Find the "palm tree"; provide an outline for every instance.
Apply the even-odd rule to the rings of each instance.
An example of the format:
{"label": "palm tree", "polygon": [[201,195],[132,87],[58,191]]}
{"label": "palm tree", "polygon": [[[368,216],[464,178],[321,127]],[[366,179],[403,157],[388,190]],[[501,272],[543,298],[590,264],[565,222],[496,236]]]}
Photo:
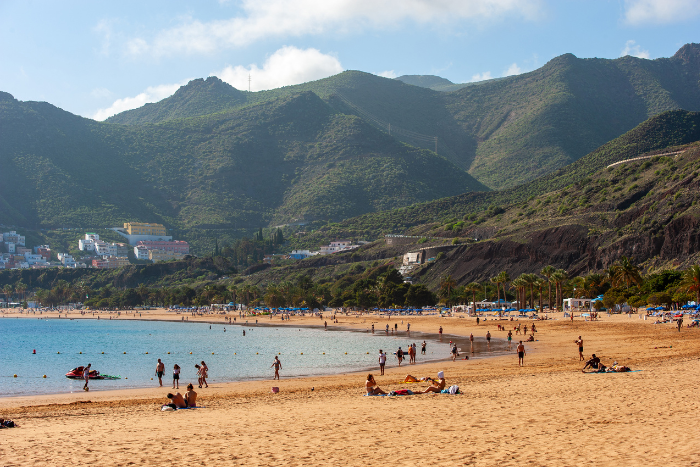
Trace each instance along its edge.
{"label": "palm tree", "polygon": [[561,292],[564,284],[568,278],[568,273],[564,270],[556,270],[551,276],[551,280],[555,282],[556,296],[556,308],[559,309],[561,305],[562,301]]}
{"label": "palm tree", "polygon": [[11,300],[12,294],[14,290],[14,288],[11,284],[7,284],[3,286],[3,291],[6,297],[6,301],[8,304]]}
{"label": "palm tree", "polygon": [[523,302],[524,300],[523,295],[523,291],[525,286],[525,282],[522,274],[511,282],[511,287],[516,291],[516,295],[518,300],[518,305],[520,309],[523,309]]}
{"label": "palm tree", "polygon": [[20,281],[19,282],[15,284],[15,289],[17,293],[20,297],[20,300],[23,300],[23,295],[27,288],[27,285]]}
{"label": "palm tree", "polygon": [[530,308],[534,308],[534,288],[539,278],[534,274],[528,273],[523,275],[524,284],[530,288]]}
{"label": "palm tree", "polygon": [[464,289],[465,293],[470,293],[472,294],[473,312],[476,313],[476,299],[475,297],[476,293],[481,291],[482,285],[477,282],[472,282],[468,284],[467,284]]}
{"label": "palm tree", "polygon": [[543,311],[542,298],[542,290],[546,282],[544,279],[537,277],[537,279],[534,285],[536,287],[539,289],[539,309],[541,313]]}
{"label": "palm tree", "polygon": [[440,285],[440,290],[439,294],[445,299],[445,304],[448,305],[451,301],[451,295],[452,291],[456,285],[456,283],[452,277],[448,274],[442,281]]}
{"label": "palm tree", "polygon": [[624,256],[622,256],[618,262],[614,278],[616,286],[624,282],[627,286],[628,290],[631,283],[633,282],[639,286],[643,281],[638,267],[632,263],[630,259]]}
{"label": "palm tree", "polygon": [[548,293],[549,291],[548,300],[548,305],[551,310],[552,307],[552,302],[551,297],[552,299],[551,288],[551,276],[557,271],[554,267],[550,265],[543,267],[540,274],[546,278],[548,285]]}
{"label": "palm tree", "polygon": [[688,269],[684,271],[682,278],[681,286],[689,293],[695,292],[696,296],[696,304],[700,304],[700,266],[694,265]]}
{"label": "palm tree", "polygon": [[502,271],[499,275],[500,281],[503,287],[504,298],[504,302],[508,301],[507,300],[506,293],[506,287],[507,283],[511,281],[511,279],[509,275],[506,271]]}

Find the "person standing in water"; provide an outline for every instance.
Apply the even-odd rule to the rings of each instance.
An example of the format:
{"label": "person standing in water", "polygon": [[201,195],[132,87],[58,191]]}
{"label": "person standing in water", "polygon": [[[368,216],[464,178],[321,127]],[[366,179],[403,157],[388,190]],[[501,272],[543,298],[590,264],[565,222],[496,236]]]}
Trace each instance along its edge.
{"label": "person standing in water", "polygon": [[280,378],[279,373],[279,369],[281,369],[281,363],[277,355],[276,357],[275,355],[273,364],[271,365],[271,369],[273,366],[275,370],[275,374],[273,380],[275,379],[279,380]]}
{"label": "person standing in water", "polygon": [[165,367],[160,358],[158,361],[156,369],[156,375],[158,378],[160,387],[162,387],[162,378],[164,374],[164,367]]}
{"label": "person standing in water", "polygon": [[472,354],[474,354],[474,337],[472,332],[470,335],[470,349]]}
{"label": "person standing in water", "polygon": [[90,363],[84,368],[83,375],[85,382],[83,389],[85,391],[89,391],[88,384],[89,380],[89,376],[91,365]]}
{"label": "person standing in water", "polygon": [[381,348],[379,351],[379,361],[380,371],[380,375],[384,375],[385,366],[386,360],[386,355]]}
{"label": "person standing in water", "polygon": [[426,353],[426,344],[427,346],[425,339],[422,344],[421,353],[421,354],[425,355]]}

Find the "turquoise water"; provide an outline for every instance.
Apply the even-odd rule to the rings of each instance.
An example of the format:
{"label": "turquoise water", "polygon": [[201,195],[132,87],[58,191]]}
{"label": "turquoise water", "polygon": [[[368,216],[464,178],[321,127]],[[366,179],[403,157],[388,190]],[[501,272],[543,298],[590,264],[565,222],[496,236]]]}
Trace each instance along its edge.
{"label": "turquoise water", "polygon": [[120,380],[90,380],[91,391],[97,390],[151,387],[158,384],[154,374],[158,357],[165,363],[164,386],[172,386],[172,369],[175,362],[181,367],[180,386],[197,381],[195,364],[203,360],[209,365],[209,383],[269,378],[274,374],[270,366],[278,352],[282,364],[281,377],[288,377],[329,374],[377,368],[378,351],[381,347],[388,355],[387,366],[396,366],[396,359],[392,354],[400,345],[405,351],[410,341],[418,345],[418,362],[446,358],[451,350],[449,344],[429,340],[426,356],[419,355],[423,337],[393,336],[382,333],[331,331],[315,328],[225,325],[179,322],[76,319],[24,319],[0,318],[0,396],[9,396],[77,392],[82,391],[83,381],[66,379],[65,373],[78,366],[92,364],[92,368],[103,374],[120,375]]}

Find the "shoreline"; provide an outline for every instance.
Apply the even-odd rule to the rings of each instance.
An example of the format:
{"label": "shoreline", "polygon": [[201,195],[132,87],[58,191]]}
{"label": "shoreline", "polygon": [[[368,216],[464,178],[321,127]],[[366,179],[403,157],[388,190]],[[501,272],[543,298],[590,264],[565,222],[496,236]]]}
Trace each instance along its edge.
{"label": "shoreline", "polygon": [[[525,367],[518,366],[515,353],[484,359],[445,361],[398,366],[390,361],[384,377],[372,370],[380,387],[386,391],[401,389],[422,390],[427,384],[401,384],[407,372],[420,377],[444,371],[447,385],[458,384],[462,395],[429,394],[398,397],[363,397],[365,376],[362,372],[313,377],[222,383],[197,392],[201,410],[159,411],[171,386],[48,396],[0,398],[0,417],[15,420],[20,427],[2,431],[4,442],[0,449],[4,465],[172,465],[174,453],[179,462],[225,465],[400,465],[409,459],[429,457],[434,462],[446,465],[595,465],[624,466],[640,464],[674,466],[700,462],[696,447],[700,441],[696,376],[700,370],[700,328],[678,330],[672,325],[650,325],[649,321],[614,315],[597,322],[561,320],[537,321],[537,342],[526,343]],[[495,326],[518,323],[489,320],[476,326],[473,318],[410,317],[411,331],[434,331],[443,326],[443,340],[491,332],[495,339],[506,335]],[[612,374],[582,374],[575,338],[583,335],[585,357],[595,352],[607,366],[614,360],[639,372]],[[342,324],[363,330],[373,322],[384,324],[387,317],[338,317]],[[291,325],[319,322],[318,318],[292,320]],[[271,394],[271,386],[279,387],[279,393]]]}

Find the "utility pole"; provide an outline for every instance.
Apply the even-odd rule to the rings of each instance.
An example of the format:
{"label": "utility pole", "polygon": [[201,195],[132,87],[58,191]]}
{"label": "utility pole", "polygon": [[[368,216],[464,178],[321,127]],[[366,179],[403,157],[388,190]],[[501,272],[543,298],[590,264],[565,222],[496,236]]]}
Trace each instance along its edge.
{"label": "utility pole", "polygon": [[248,77],[249,87],[249,94],[251,91],[251,77],[250,72]]}
{"label": "utility pole", "polygon": [[391,125],[389,122],[388,126],[389,136],[391,136]]}

